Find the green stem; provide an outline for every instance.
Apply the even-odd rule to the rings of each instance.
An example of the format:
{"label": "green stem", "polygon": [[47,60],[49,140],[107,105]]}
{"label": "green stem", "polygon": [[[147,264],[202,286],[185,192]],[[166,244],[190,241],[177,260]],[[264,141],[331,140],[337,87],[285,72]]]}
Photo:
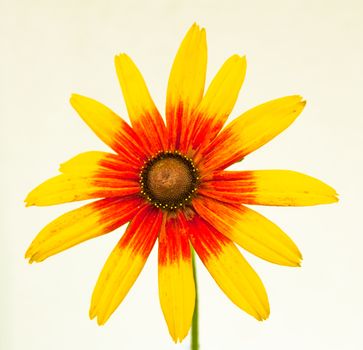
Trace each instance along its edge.
{"label": "green stem", "polygon": [[195,302],[195,306],[192,320],[191,339],[191,350],[199,350],[199,323],[198,319],[199,317],[198,296],[198,289],[197,278],[195,258],[195,253],[193,248],[192,251],[192,260],[193,272],[195,283],[195,289],[196,293]]}

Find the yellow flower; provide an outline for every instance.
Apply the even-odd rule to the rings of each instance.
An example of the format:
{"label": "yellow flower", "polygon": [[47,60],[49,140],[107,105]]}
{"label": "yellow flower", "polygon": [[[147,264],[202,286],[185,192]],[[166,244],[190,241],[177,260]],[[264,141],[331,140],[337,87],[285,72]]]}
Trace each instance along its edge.
{"label": "yellow flower", "polygon": [[92,99],[78,95],[72,95],[71,104],[89,126],[115,153],[95,151],[83,153],[60,165],[61,174],[46,181],[32,191],[26,199],[27,205],[45,206],[88,199],[98,200],[66,213],[46,226],[33,241],[26,254],[30,262],[38,262],[84,241],[110,232],[129,222],[128,227],[106,262],[98,280],[91,301],[90,316],[103,325],[122,301],[140,273],[156,241],[158,245],[160,302],[172,339],[181,341],[189,332],[195,303],[195,287],[192,266],[191,245],[222,290],[235,304],[258,320],[265,320],[269,314],[268,298],[261,280],[236,247],[235,243],[259,257],[273,263],[289,266],[299,266],[302,257],[295,244],[279,227],[245,205],[304,206],[337,202],[336,192],[323,182],[298,172],[282,170],[230,171],[225,169],[265,144],[289,126],[306,105],[300,96],[289,96],[276,99],[249,110],[224,127],[238,96],[246,71],[246,58],[235,55],[226,60],[204,94],[207,59],[206,32],[194,24],[187,33],[175,58],[168,84],[165,123],[154,103],[139,70],[125,53],[115,57],[115,65],[131,122],[131,126],[104,105]]}

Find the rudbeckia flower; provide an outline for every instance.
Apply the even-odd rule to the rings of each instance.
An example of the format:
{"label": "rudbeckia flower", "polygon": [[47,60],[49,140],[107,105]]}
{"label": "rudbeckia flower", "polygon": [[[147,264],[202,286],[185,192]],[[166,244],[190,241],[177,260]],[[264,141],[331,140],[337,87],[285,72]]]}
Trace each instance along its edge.
{"label": "rudbeckia flower", "polygon": [[38,262],[89,239],[109,233],[129,222],[125,232],[106,261],[93,292],[89,316],[101,325],[105,323],[123,300],[139,275],[156,241],[158,242],[158,276],[160,304],[172,338],[181,341],[190,329],[195,303],[195,284],[192,265],[193,248],[218,285],[233,303],[258,320],[265,320],[269,315],[269,301],[262,282],[235,244],[255,255],[272,263],[288,266],[299,266],[302,256],[296,245],[279,227],[246,205],[303,206],[331,203],[338,200],[335,190],[315,178],[293,171],[281,170],[232,171],[226,169],[265,144],[287,128],[303,110],[306,101],[296,95],[279,98],[250,109],[225,126],[226,121],[235,103],[246,73],[246,58],[235,55],[227,59],[204,94],[207,59],[206,32],[194,24],[187,33],[177,53],[170,75],[167,91],[165,122],[152,100],[141,73],[131,59],[125,53],[115,57],[115,66],[131,122],[131,126],[107,107],[93,99],[75,94],[70,99],[71,104],[88,126],[112,149],[113,153],[94,151],[79,154],[60,166],[60,174],[39,185],[26,198],[27,205],[44,206],[91,199],[95,201],[66,213],[46,226],[32,242],[26,254],[30,262]]}

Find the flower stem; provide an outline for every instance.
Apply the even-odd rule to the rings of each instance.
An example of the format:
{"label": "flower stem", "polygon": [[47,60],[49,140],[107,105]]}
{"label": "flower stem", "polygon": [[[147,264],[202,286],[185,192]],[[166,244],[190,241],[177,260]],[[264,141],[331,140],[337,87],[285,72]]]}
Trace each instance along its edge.
{"label": "flower stem", "polygon": [[192,250],[192,260],[193,272],[195,284],[195,290],[196,294],[195,299],[195,304],[193,316],[192,320],[191,339],[191,350],[199,350],[199,316],[198,295],[198,289],[197,278],[195,258],[195,253],[193,248]]}

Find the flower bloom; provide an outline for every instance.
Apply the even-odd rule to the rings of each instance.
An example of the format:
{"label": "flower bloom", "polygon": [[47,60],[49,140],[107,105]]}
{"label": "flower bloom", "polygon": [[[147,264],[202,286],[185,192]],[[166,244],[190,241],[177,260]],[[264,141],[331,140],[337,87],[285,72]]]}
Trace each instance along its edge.
{"label": "flower bloom", "polygon": [[158,271],[160,304],[172,338],[181,341],[190,329],[195,301],[195,287],[192,266],[192,247],[224,293],[239,307],[258,320],[265,320],[269,314],[268,298],[261,280],[240,252],[235,243],[251,253],[272,263],[288,266],[299,266],[302,256],[294,243],[280,228],[263,216],[244,205],[304,206],[337,202],[335,190],[315,178],[293,171],[281,170],[232,171],[224,170],[265,144],[289,126],[303,110],[305,103],[300,96],[287,96],[270,101],[247,111],[224,127],[234,105],[246,73],[246,59],[235,54],[225,62],[204,94],[207,59],[206,32],[194,24],[187,33],[179,49],[173,64],[168,84],[166,104],[166,124],[153,101],[141,74],[131,59],[125,53],[115,57],[117,73],[131,122],[131,126],[104,105],[92,99],[79,95],[72,95],[70,102],[81,117],[115,153],[93,151],[80,154],[60,166],[60,174],[39,185],[26,198],[27,205],[44,206],[89,199],[97,200],[65,214],[48,224],[33,241],[25,255],[32,262],[38,262],[89,239],[106,234],[129,222],[125,232],[106,261],[93,292],[89,316],[100,324],[104,324],[122,301],[140,273],[156,241],[158,241]]}

